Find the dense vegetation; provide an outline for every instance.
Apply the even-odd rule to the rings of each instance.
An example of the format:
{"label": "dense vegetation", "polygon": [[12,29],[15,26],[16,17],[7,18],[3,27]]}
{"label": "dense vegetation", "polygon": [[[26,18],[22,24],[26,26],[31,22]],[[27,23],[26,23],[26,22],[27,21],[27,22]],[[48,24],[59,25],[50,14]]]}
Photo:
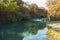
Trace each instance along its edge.
{"label": "dense vegetation", "polygon": [[[20,20],[25,20],[25,19],[32,19],[32,18],[43,18],[46,17],[47,14],[47,11],[43,8],[42,9],[35,4],[31,4],[31,5],[27,4],[21,1],[21,0],[20,1],[15,1],[15,0],[6,0],[5,1],[4,0],[2,1],[2,0],[0,0],[0,23],[10,23],[10,22],[20,21]],[[26,5],[25,7],[24,5]],[[28,6],[28,7],[27,6]]]}
{"label": "dense vegetation", "polygon": [[54,40],[57,39],[55,40],[60,40],[60,37],[58,33],[54,30],[53,29],[49,29],[47,33],[47,40],[51,39],[52,40],[52,39]]}
{"label": "dense vegetation", "polygon": [[51,17],[49,18],[54,21],[54,20],[57,21],[58,20],[59,22],[60,18],[60,0],[53,0],[55,1],[51,0],[48,0],[47,5],[47,6],[49,10],[48,9],[49,14],[47,14]]}

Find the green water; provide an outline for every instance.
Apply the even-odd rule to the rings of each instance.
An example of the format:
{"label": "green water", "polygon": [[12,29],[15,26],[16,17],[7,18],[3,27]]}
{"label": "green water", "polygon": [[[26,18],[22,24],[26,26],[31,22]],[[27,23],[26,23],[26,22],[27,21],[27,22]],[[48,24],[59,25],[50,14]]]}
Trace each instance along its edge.
{"label": "green water", "polygon": [[[26,20],[24,21],[18,22],[6,24],[1,24],[0,27],[0,40],[22,40],[24,36],[22,33],[25,32],[27,32],[31,34],[36,34],[38,30],[43,30],[46,26],[46,22],[36,21]],[[43,33],[42,31],[41,33]]]}

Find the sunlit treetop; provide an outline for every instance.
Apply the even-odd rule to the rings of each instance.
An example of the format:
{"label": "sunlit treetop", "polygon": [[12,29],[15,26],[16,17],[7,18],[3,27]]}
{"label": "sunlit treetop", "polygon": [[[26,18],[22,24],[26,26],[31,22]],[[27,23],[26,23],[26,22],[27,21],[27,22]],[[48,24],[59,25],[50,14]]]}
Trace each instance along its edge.
{"label": "sunlit treetop", "polygon": [[47,6],[49,10],[49,12],[53,13],[55,11],[59,8],[60,8],[60,0],[48,0],[47,5]]}

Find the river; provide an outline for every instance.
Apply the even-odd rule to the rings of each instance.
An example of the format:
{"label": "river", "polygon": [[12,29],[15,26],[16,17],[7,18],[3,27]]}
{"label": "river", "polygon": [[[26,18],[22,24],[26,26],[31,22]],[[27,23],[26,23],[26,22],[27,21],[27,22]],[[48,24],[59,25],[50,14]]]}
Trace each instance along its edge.
{"label": "river", "polygon": [[27,20],[19,22],[12,23],[6,24],[1,24],[0,27],[0,40],[46,40],[46,32],[48,31],[48,27],[47,29],[45,22],[46,22],[46,19],[44,18],[40,19],[35,19]]}
{"label": "river", "polygon": [[24,37],[24,39],[22,40],[46,40],[46,33],[48,30],[47,26],[46,28],[42,29],[43,30],[38,30],[37,34],[35,35],[31,35],[31,34],[28,36]]}

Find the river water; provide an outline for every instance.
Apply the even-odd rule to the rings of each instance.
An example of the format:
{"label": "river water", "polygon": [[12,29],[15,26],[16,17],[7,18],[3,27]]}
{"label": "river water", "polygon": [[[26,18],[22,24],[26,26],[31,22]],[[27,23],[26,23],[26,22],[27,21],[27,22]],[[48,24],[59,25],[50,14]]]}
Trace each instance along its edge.
{"label": "river water", "polygon": [[31,35],[31,34],[28,36],[24,37],[24,39],[22,40],[46,40],[46,33],[48,30],[47,26],[46,28],[42,29],[43,30],[38,30],[37,34],[35,35]]}
{"label": "river water", "polygon": [[19,22],[12,23],[6,24],[1,24],[0,27],[0,40],[46,40],[46,32],[48,31],[48,27],[47,29],[45,22],[46,22],[46,19],[44,18],[40,19],[35,19],[27,20]]}

